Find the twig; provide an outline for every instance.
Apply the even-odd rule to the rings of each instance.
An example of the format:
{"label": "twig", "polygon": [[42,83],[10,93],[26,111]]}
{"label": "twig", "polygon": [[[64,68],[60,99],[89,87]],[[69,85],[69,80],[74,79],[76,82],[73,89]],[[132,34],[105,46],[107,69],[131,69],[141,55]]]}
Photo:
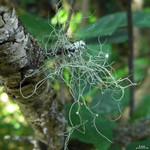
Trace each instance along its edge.
{"label": "twig", "polygon": [[68,13],[68,17],[65,25],[64,32],[65,33],[67,33],[70,23],[71,17],[73,12],[73,8],[75,3],[75,0],[71,0],[70,5],[70,9]]}
{"label": "twig", "polygon": [[[134,66],[133,68],[134,54],[133,39],[133,30],[132,15],[131,4],[132,0],[128,0],[127,6],[127,10],[128,26],[128,38],[129,46],[128,44],[129,52],[128,66],[129,68],[129,76],[130,76],[129,78],[133,84],[134,81],[134,73],[133,75],[134,71],[133,73]],[[130,110],[129,114],[130,112],[130,117],[132,116],[134,108],[134,86],[132,86],[134,85],[130,86]]]}

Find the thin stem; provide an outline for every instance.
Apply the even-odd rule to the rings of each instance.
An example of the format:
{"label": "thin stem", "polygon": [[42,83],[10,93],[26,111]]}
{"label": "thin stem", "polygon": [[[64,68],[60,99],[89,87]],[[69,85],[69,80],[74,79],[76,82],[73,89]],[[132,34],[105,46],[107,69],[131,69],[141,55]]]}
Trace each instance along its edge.
{"label": "thin stem", "polygon": [[[134,54],[133,39],[133,28],[132,17],[132,13],[131,6],[132,0],[128,0],[127,6],[127,10],[128,26],[128,40],[129,46],[128,44],[129,52],[128,66],[129,68],[129,76],[130,76],[129,78],[133,84],[134,81],[134,73],[133,75],[134,71],[133,73],[134,68],[133,64],[134,60]],[[129,111],[130,118],[133,114],[134,106],[134,86],[132,86],[134,85],[130,86],[130,113]]]}
{"label": "thin stem", "polygon": [[65,25],[64,32],[65,33],[67,33],[70,23],[71,17],[73,12],[73,8],[75,3],[75,0],[71,0],[70,5],[70,9],[68,13],[68,17]]}

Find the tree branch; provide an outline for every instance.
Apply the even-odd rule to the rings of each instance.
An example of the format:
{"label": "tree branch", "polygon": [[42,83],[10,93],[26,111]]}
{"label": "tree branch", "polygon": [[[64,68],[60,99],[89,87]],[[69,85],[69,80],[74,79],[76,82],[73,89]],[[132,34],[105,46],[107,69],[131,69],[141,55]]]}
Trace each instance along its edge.
{"label": "tree branch", "polygon": [[[42,68],[43,62],[42,50],[39,45],[26,31],[23,26],[21,22],[16,15],[16,13],[12,5],[7,3],[8,2],[4,0],[0,2],[0,64],[0,77],[3,81],[4,85],[6,91],[10,97],[15,98],[21,110],[24,114],[26,118],[33,128],[36,134],[36,139],[41,141],[48,145],[50,149],[59,150],[63,147],[64,139],[63,135],[61,135],[65,129],[65,121],[62,104],[56,98],[56,94],[49,82],[43,70],[39,71],[39,68]],[[40,82],[44,80],[45,78],[44,82]]]}

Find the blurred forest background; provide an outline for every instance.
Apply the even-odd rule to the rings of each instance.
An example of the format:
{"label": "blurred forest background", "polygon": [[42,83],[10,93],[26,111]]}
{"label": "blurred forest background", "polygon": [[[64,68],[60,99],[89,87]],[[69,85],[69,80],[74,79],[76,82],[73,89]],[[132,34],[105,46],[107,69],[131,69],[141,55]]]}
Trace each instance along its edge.
{"label": "blurred forest background", "polygon": [[[87,45],[96,51],[100,48],[99,38],[101,43],[104,43],[102,47],[104,51],[108,52],[110,56],[109,61],[112,65],[118,78],[122,78],[128,76],[129,69],[128,65],[129,57],[128,35],[127,18],[127,0],[76,0],[75,3],[69,29],[69,36],[74,40],[84,40]],[[101,116],[96,123],[102,133],[111,139],[115,133],[114,128],[127,123],[131,123],[137,120],[144,119],[149,119],[150,115],[150,36],[150,0],[133,0],[132,4],[133,18],[133,28],[134,50],[134,59],[132,60],[134,65],[134,82],[139,83],[135,88],[135,102],[134,111],[132,116],[129,115],[130,101],[129,103],[130,98],[129,89],[125,90],[125,94],[121,102],[121,107],[122,115],[120,119],[114,122],[107,119],[109,118],[115,118],[119,115],[119,111],[116,106],[114,106],[111,100],[112,99],[109,94],[104,95],[102,103],[98,109],[96,110]],[[66,0],[62,0],[60,4],[61,8],[59,14],[56,18],[56,4],[60,1],[56,0],[13,0],[14,6],[16,7],[18,14],[27,30],[44,48],[46,42],[44,37],[48,36],[53,31],[52,24],[56,29],[58,24],[63,26],[67,19],[69,8],[69,4]],[[26,136],[28,138],[33,136],[33,132],[30,126],[26,121],[15,102],[15,100],[9,98],[3,89],[2,83],[0,86],[0,150],[32,150],[33,145],[26,140]],[[85,150],[91,149],[104,150],[118,150],[122,149],[122,146],[112,144],[98,134],[92,126],[90,125],[86,126],[87,131],[84,135],[76,131],[72,134],[71,139],[75,139],[91,145],[86,148],[84,144],[77,145],[73,143],[74,145],[78,146],[78,149]],[[126,147],[127,150],[133,150],[139,148],[140,145],[150,149],[150,134],[149,137],[140,140],[136,140],[130,143]],[[100,94],[93,91],[91,91],[85,95],[88,102],[90,103],[92,99],[97,100]],[[59,83],[53,83],[55,88],[58,92],[58,95],[61,92]],[[64,99],[71,99],[68,95],[67,89],[64,89]],[[68,112],[69,104],[66,104],[66,112]],[[21,140],[15,140],[15,136],[19,136]],[[90,118],[86,111],[84,117]],[[8,136],[12,137],[7,141]],[[75,116],[73,120],[77,120]],[[66,74],[65,73],[67,79],[67,72]],[[139,133],[139,135],[143,133]]]}

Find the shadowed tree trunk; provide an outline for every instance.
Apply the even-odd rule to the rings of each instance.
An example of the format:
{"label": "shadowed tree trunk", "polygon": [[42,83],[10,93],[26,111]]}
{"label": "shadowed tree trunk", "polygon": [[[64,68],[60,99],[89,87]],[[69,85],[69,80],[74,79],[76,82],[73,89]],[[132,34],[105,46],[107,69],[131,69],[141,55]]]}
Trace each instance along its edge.
{"label": "shadowed tree trunk", "polygon": [[[5,90],[11,98],[15,98],[15,99],[26,118],[33,128],[36,134],[36,139],[41,141],[46,144],[47,144],[50,150],[60,150],[63,146],[64,142],[64,138],[62,134],[65,129],[65,120],[63,112],[62,104],[56,99],[56,95],[44,72],[42,71],[43,59],[42,55],[42,51],[40,47],[36,41],[27,33],[23,26],[21,22],[16,15],[15,10],[12,5],[5,0],[1,0],[0,3],[0,78],[3,82]],[[45,81],[43,83],[39,83],[44,79],[45,77]],[[39,68],[42,70],[39,72]]]}

